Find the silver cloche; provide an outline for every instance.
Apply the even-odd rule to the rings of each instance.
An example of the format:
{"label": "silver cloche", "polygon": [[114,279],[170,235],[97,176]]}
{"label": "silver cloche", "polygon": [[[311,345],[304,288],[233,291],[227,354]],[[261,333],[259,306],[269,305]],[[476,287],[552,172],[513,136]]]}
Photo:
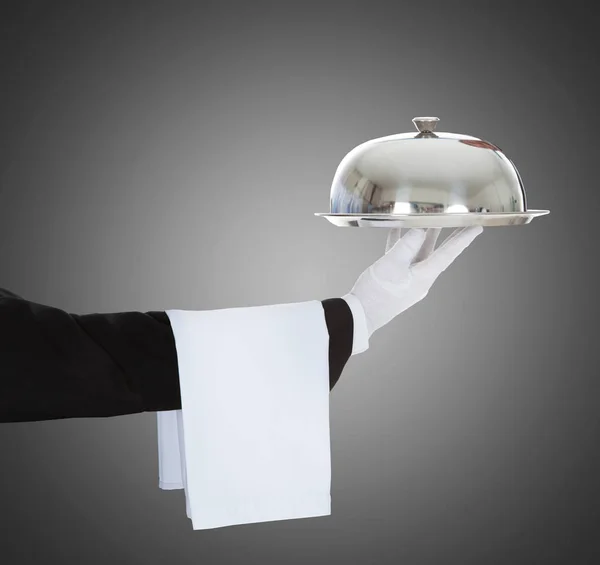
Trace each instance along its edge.
{"label": "silver cloche", "polygon": [[335,225],[349,227],[457,227],[473,225],[492,226],[526,225],[538,216],[548,214],[549,210],[529,210],[522,180],[514,164],[493,144],[472,136],[435,131],[439,119],[435,117],[418,117],[413,119],[417,132],[397,134],[370,140],[356,147],[343,158],[335,174],[330,193],[330,212],[315,214],[326,218]]}

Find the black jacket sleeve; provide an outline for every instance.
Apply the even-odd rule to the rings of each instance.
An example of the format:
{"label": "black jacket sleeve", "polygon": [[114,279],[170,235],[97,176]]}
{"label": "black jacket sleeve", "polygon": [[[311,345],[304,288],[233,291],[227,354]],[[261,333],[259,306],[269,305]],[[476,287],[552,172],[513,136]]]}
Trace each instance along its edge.
{"label": "black jacket sleeve", "polygon": [[[176,347],[168,316],[162,311],[78,315],[27,300],[0,287],[0,422],[36,421],[80,417],[105,417],[147,412],[180,409],[181,405]],[[353,336],[353,321],[350,309],[342,298],[322,300],[329,337],[330,390],[336,384],[351,353]]]}

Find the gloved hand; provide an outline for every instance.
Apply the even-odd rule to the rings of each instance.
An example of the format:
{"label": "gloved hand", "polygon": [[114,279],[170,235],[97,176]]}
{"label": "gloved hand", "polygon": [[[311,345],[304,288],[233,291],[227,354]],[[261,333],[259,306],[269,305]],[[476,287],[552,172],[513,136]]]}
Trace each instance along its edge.
{"label": "gloved hand", "polygon": [[442,229],[436,228],[424,229],[411,229],[402,238],[400,229],[390,229],[387,241],[385,254],[361,274],[350,292],[342,297],[349,305],[352,311],[354,320],[354,341],[352,354],[360,353],[368,348],[368,340],[372,334],[399,314],[424,298],[437,278],[484,229],[480,226],[456,229],[436,250],[435,245]]}

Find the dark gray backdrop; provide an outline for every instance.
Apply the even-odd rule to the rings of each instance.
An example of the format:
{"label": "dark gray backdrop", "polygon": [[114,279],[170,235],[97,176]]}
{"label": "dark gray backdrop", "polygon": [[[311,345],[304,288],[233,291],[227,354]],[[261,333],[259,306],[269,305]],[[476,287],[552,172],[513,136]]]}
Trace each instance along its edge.
{"label": "dark gray backdrop", "polygon": [[328,210],[329,185],[338,162],[354,146],[370,138],[411,130],[413,115],[440,115],[440,130],[472,134],[497,144],[518,164],[532,208],[549,208],[553,213],[525,227],[487,230],[438,282],[426,299],[374,335],[368,352],[351,359],[331,398],[333,516],[194,532],[186,516],[182,494],[158,490],[155,415],[0,425],[0,559],[1,563],[288,564],[438,564],[597,563],[600,558],[600,457],[600,386],[597,361],[597,236],[598,190],[597,47],[591,14],[575,3],[378,3],[20,2],[2,3],[0,66],[0,285],[35,301],[80,313],[178,308],[199,309],[340,297],[384,250],[385,231],[337,229],[312,213]]}

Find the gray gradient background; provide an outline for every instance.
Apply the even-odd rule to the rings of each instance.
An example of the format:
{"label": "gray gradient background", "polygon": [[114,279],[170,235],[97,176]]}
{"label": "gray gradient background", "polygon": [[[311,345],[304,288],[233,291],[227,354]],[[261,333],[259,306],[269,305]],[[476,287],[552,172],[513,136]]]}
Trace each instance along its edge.
{"label": "gray gradient background", "polygon": [[600,559],[600,382],[598,378],[597,234],[598,190],[597,45],[589,13],[575,3],[541,4],[481,2],[413,3],[339,3],[16,2],[2,4],[0,116],[0,285],[31,299],[79,313],[177,308],[200,309],[319,299],[345,294],[361,271],[384,252],[385,231],[338,229],[312,213],[328,210],[329,186],[337,164],[350,148],[370,138],[411,130],[413,115],[441,115],[440,129],[480,136],[500,146],[518,164],[532,208],[549,208],[553,213],[525,227],[487,230],[436,284],[428,298],[373,336],[369,351],[351,359],[331,397],[333,515],[328,517],[193,532],[185,515],[183,493],[158,490],[155,415],[0,425],[0,559],[1,563],[288,564],[433,564],[598,563]]}

